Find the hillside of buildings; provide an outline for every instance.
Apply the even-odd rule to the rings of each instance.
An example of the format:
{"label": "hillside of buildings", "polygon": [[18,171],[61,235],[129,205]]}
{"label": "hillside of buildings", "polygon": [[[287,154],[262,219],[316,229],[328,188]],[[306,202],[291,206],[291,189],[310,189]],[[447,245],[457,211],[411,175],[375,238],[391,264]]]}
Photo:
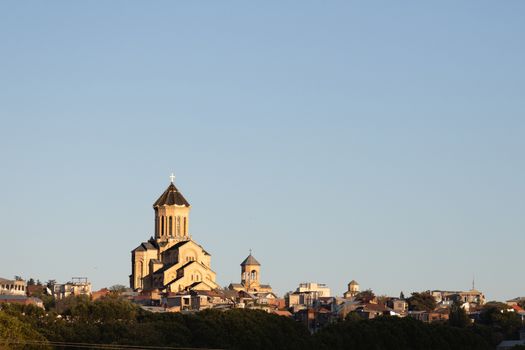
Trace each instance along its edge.
{"label": "hillside of buildings", "polygon": [[113,294],[94,301],[84,296],[71,296],[61,302],[62,309],[59,314],[55,308],[47,310],[31,305],[3,304],[0,313],[0,345],[9,348],[47,348],[74,343],[109,344],[127,346],[178,347],[228,349],[366,349],[372,345],[377,349],[492,349],[498,332],[509,326],[505,331],[514,331],[508,320],[504,322],[497,318],[482,326],[449,322],[430,324],[411,318],[383,316],[372,319],[361,318],[357,313],[350,313],[345,320],[331,324],[312,335],[304,325],[288,317],[272,314],[259,310],[235,309],[226,311],[208,310],[195,313],[155,313],[146,311],[119,295]]}
{"label": "hillside of buildings", "polygon": [[63,284],[51,279],[44,283],[31,278],[27,281],[17,275],[13,280],[0,278],[0,340],[6,347],[53,346],[68,343],[122,344],[139,347],[151,346],[232,349],[363,349],[367,348],[384,349],[509,349],[515,346],[525,346],[525,298],[519,297],[502,302],[487,301],[483,292],[475,288],[474,281],[470,290],[433,290],[415,291],[405,296],[402,291],[398,296],[378,295],[369,289],[363,289],[357,281],[351,280],[342,296],[333,295],[328,285],[314,282],[300,283],[297,288],[280,297],[263,277],[264,265],[251,253],[240,261],[239,280],[222,288],[216,281],[216,274],[212,268],[210,253],[190,236],[190,204],[174,184],[173,180],[154,203],[154,236],[138,245],[131,253],[131,271],[129,287],[118,285],[93,291],[88,277],[73,277]]}

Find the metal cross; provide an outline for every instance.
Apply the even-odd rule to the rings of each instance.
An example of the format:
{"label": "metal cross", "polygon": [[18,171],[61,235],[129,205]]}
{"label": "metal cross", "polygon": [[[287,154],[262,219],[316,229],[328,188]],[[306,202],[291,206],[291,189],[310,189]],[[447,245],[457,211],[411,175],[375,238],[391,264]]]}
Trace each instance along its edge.
{"label": "metal cross", "polygon": [[175,177],[174,173],[171,173],[170,177],[171,181],[171,183],[174,183]]}

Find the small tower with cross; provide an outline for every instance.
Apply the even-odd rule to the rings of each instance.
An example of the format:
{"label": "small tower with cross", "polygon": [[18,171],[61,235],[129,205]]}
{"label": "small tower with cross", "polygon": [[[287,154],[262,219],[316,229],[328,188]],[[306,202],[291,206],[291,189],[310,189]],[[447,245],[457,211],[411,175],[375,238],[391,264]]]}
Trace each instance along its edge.
{"label": "small tower with cross", "polygon": [[250,248],[250,253],[248,257],[241,263],[241,282],[248,291],[258,291],[260,284],[260,263],[254,258],[252,254],[252,250]]}

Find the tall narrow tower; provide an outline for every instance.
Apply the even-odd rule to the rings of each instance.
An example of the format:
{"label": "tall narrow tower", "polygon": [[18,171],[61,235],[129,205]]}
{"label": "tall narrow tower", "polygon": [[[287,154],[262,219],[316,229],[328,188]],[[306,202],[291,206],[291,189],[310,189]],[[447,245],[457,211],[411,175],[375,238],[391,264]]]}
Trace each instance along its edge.
{"label": "tall narrow tower", "polygon": [[254,258],[250,252],[249,256],[241,263],[241,282],[245,288],[249,291],[257,291],[260,286],[259,277],[260,279],[260,263]]}
{"label": "tall narrow tower", "polygon": [[173,182],[174,177],[172,175],[172,180],[169,186],[153,205],[155,216],[155,239],[159,242],[176,241],[174,242],[189,240],[190,238],[188,231],[189,227],[189,215],[191,206],[175,186]]}

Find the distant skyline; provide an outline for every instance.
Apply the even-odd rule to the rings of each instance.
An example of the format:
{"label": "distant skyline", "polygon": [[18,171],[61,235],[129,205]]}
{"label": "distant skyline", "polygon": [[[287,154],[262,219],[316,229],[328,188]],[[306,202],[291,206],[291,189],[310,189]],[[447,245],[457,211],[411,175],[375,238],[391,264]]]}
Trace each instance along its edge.
{"label": "distant skyline", "polygon": [[339,296],[352,278],[378,294],[396,295],[429,289],[468,290],[473,278],[489,300],[503,300],[525,295],[522,277],[525,236],[525,64],[525,2],[520,0],[496,1],[409,1],[253,2],[234,1],[208,2],[135,1],[87,2],[0,2],[0,213],[0,231],[4,248],[0,258],[0,277],[24,276],[65,282],[74,276],[87,276],[97,289],[115,284],[129,285],[130,251],[153,234],[153,203],[167,187],[174,172],[176,185],[192,206],[190,234],[211,253],[218,284],[225,286],[240,279],[240,264],[251,248],[261,266],[261,282],[270,283],[279,296],[306,281],[325,283]]}

